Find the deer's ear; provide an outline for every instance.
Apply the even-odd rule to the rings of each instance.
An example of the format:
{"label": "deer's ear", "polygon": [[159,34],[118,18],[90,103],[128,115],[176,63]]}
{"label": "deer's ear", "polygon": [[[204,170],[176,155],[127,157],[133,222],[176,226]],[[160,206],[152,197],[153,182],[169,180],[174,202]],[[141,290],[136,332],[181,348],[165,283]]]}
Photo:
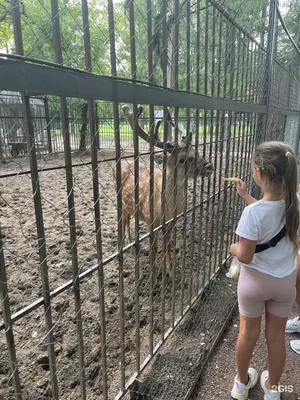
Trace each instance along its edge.
{"label": "deer's ear", "polygon": [[163,162],[163,154],[161,153],[157,154],[154,154],[154,161],[158,164],[162,164]]}

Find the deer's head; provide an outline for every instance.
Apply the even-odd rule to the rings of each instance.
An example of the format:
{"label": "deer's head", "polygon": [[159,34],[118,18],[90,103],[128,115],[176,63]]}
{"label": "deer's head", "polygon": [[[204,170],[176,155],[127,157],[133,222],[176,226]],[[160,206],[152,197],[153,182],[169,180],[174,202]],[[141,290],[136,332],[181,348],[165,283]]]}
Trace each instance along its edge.
{"label": "deer's head", "polygon": [[[188,177],[193,177],[195,169],[197,175],[200,176],[206,177],[210,176],[214,169],[213,165],[200,156],[191,145],[190,136],[187,136],[185,130],[178,128],[181,134],[181,144],[168,142],[164,143],[159,138],[158,132],[161,121],[157,121],[154,131],[154,145],[162,150],[166,148],[168,155],[167,164],[169,168],[174,169],[177,162],[179,168],[186,169],[188,173]],[[135,134],[137,134],[148,143],[150,143],[150,135],[143,130],[139,123],[139,118],[143,111],[143,107],[139,105],[136,116],[132,112],[127,105],[123,105],[122,108],[124,114]],[[163,160],[163,154],[155,154],[155,160],[159,165]],[[170,113],[167,113],[167,122],[173,127],[176,127],[171,118]]]}

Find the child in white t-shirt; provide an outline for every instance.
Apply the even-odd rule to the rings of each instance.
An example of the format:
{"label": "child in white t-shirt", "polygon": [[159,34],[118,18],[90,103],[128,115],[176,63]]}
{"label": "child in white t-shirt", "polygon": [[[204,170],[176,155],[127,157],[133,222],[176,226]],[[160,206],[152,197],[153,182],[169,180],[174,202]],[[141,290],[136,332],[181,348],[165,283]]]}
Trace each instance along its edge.
{"label": "child in white t-shirt", "polygon": [[[296,294],[296,260],[298,249],[299,205],[296,193],[297,183],[297,169],[296,160],[291,148],[287,144],[280,142],[265,142],[257,147],[254,152],[252,161],[253,179],[263,192],[263,198],[258,201],[246,193],[246,184],[240,180],[236,185],[237,190],[248,205],[245,209],[239,222],[236,232],[242,239],[241,243],[231,244],[230,251],[242,264],[238,286],[238,297],[240,316],[240,329],[236,349],[236,357],[237,373],[231,395],[236,400],[247,400],[249,389],[254,387],[258,379],[257,371],[249,366],[254,347],[260,335],[261,320],[264,309],[266,313],[266,337],[268,349],[268,371],[263,371],[261,378],[261,384],[265,394],[264,400],[280,400],[280,393],[277,389],[285,363],[285,332],[286,322],[294,303]],[[283,232],[282,238],[276,243],[259,252],[258,248],[268,243]]]}

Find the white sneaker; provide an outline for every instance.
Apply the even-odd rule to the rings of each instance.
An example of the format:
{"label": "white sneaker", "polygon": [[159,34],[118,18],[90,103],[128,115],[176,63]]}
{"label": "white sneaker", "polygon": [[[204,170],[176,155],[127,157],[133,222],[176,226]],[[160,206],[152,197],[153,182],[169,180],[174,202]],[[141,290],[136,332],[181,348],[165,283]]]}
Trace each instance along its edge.
{"label": "white sneaker", "polygon": [[291,349],[298,354],[300,354],[300,340],[291,340],[290,343]]}
{"label": "white sneaker", "polygon": [[240,400],[247,400],[249,391],[251,389],[255,386],[258,380],[258,376],[257,372],[254,368],[250,368],[249,367],[248,372],[249,379],[247,384],[244,384],[237,381],[237,376],[235,377],[234,384],[233,388],[231,392],[231,396],[233,399]]}
{"label": "white sneaker", "polygon": [[286,324],[286,327],[285,332],[288,333],[300,333],[300,317],[296,317],[296,318],[288,320]]}
{"label": "white sneaker", "polygon": [[264,400],[280,400],[280,392],[276,391],[278,390],[273,390],[267,389],[266,384],[266,382],[268,378],[268,371],[263,371],[261,375],[261,379],[260,380],[261,386],[264,391]]}

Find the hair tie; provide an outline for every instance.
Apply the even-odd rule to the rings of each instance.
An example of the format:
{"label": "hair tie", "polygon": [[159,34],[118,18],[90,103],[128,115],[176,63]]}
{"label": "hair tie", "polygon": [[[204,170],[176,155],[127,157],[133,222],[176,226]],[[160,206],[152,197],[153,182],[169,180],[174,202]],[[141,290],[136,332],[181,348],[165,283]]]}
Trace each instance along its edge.
{"label": "hair tie", "polygon": [[291,152],[287,151],[285,154],[286,158],[287,157],[292,154],[291,153]]}
{"label": "hair tie", "polygon": [[265,168],[264,162],[264,158],[262,157],[260,157],[260,167],[263,172]]}

